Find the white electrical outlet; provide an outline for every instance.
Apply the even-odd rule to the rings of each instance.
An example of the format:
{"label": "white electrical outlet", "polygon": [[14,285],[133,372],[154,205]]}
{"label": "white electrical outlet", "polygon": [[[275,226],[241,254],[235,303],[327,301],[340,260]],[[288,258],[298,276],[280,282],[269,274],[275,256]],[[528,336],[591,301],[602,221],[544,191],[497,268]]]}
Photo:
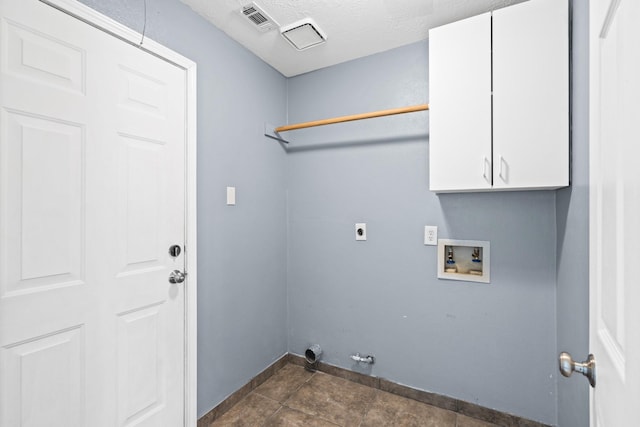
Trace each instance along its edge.
{"label": "white electrical outlet", "polygon": [[356,223],[355,226],[355,237],[357,241],[365,241],[367,240],[366,233],[366,223]]}
{"label": "white electrical outlet", "polygon": [[424,229],[424,244],[427,245],[437,245],[437,241],[438,239],[437,235],[438,231],[437,230],[437,226],[425,226]]}

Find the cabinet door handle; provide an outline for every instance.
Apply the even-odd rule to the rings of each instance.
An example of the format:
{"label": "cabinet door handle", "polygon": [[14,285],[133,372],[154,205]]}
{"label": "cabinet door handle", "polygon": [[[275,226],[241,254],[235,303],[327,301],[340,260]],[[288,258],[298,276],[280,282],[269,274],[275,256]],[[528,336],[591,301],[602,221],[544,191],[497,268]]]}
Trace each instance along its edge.
{"label": "cabinet door handle", "polygon": [[491,164],[489,160],[486,156],[483,156],[483,176],[486,181],[490,184],[491,184],[491,178],[488,172],[492,171],[491,170]]}
{"label": "cabinet door handle", "polygon": [[508,166],[506,162],[503,157],[504,156],[499,156],[499,176],[506,184],[508,176],[507,178],[507,176]]}

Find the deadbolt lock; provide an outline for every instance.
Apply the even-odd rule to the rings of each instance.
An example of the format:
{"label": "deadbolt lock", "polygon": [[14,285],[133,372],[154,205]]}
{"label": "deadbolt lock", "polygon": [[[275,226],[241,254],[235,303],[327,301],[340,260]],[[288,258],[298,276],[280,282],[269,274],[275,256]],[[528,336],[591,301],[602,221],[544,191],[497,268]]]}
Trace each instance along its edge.
{"label": "deadbolt lock", "polygon": [[169,249],[169,253],[171,257],[175,258],[179,256],[181,252],[181,248],[180,245],[171,245]]}

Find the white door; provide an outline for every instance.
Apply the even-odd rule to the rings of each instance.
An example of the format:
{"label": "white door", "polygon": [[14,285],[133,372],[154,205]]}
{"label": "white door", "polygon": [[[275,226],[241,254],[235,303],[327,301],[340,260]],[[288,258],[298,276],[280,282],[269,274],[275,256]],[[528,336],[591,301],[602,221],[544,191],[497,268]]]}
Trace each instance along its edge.
{"label": "white door", "polygon": [[178,426],[184,424],[184,284],[169,284],[168,277],[172,270],[184,270],[184,251],[174,259],[167,250],[175,243],[183,247],[185,226],[185,71],[36,0],[1,0],[0,5],[0,393],[0,426]]}
{"label": "white door", "polygon": [[638,425],[636,411],[640,398],[640,282],[636,265],[640,260],[640,133],[638,126],[640,122],[640,50],[637,45],[640,40],[640,3],[636,0],[591,0],[590,7],[591,82],[590,183],[590,239],[590,345],[597,362],[597,383],[591,397],[591,426],[614,427]]}

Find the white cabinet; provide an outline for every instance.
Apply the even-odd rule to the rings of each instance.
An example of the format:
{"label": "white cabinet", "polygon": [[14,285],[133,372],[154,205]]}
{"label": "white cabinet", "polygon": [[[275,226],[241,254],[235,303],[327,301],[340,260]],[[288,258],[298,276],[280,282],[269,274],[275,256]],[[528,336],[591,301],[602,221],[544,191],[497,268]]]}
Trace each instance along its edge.
{"label": "white cabinet", "polygon": [[433,29],[429,33],[430,149],[430,190],[438,192],[543,189],[555,189],[569,185],[569,94],[568,5],[566,0],[529,0],[529,1]]}
{"label": "white cabinet", "polygon": [[494,188],[557,188],[569,185],[569,97],[568,4],[561,0],[532,0],[517,5],[493,11],[493,124]]}
{"label": "white cabinet", "polygon": [[491,178],[492,151],[491,144],[491,15],[488,13],[431,30],[429,34],[429,115],[430,189],[436,191],[458,191],[472,189],[490,189],[492,185]]}

